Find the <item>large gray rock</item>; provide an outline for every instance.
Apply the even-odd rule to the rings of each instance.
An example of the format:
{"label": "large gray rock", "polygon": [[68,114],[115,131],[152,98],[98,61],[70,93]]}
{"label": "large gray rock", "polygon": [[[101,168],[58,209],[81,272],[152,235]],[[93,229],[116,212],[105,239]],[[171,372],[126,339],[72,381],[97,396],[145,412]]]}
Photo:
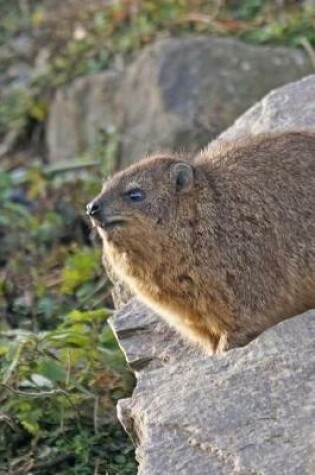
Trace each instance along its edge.
{"label": "large gray rock", "polygon": [[57,92],[51,107],[46,131],[49,156],[51,161],[73,159],[86,153],[96,156],[100,149],[103,133],[118,133],[121,127],[121,117],[117,94],[121,81],[121,74],[114,71],[106,71],[106,72],[79,78],[70,86],[61,89]]}
{"label": "large gray rock", "polygon": [[289,81],[298,79],[312,71],[311,64],[301,51],[284,48],[267,47],[248,45],[232,39],[196,37],[183,39],[168,39],[160,41],[146,49],[129,69],[123,84],[121,105],[125,107],[125,132],[122,145],[122,164],[127,165],[148,153],[163,149],[195,151],[207,143],[230,125],[237,117],[269,91]]}
{"label": "large gray rock", "polygon": [[186,359],[181,363],[165,365],[163,369],[153,370],[140,377],[131,402],[121,401],[119,410],[127,429],[132,433],[134,440],[141,440],[136,453],[140,464],[138,474],[143,475],[246,475],[311,475],[315,472],[315,313],[313,311],[282,323],[264,333],[245,348],[232,350],[223,356],[204,359]]}
{"label": "large gray rock", "polygon": [[233,125],[220,135],[219,139],[209,144],[208,148],[213,149],[221,145],[223,141],[227,141],[236,140],[240,138],[252,136],[262,133],[299,129],[315,131],[315,76],[311,75],[297,82],[288,84],[281,88],[272,91],[264,98],[236,120]]}
{"label": "large gray rock", "polygon": [[77,80],[71,85],[58,92],[52,106],[47,129],[48,152],[51,160],[69,159],[87,152],[93,153],[98,143],[99,131],[113,127],[121,140],[120,156],[118,165],[122,167],[142,157],[149,152],[165,149],[195,151],[232,124],[238,116],[270,90],[285,83],[302,77],[312,71],[311,62],[303,52],[294,49],[248,45],[232,39],[199,37],[190,37],[183,39],[167,39],[159,41],[145,49],[124,73],[107,72]]}
{"label": "large gray rock", "polygon": [[[232,350],[219,357],[207,357],[185,343],[150,310],[136,300],[131,300],[110,321],[128,361],[136,374],[138,382],[132,398],[119,402],[118,413],[122,423],[137,445],[137,454],[140,475],[180,474],[212,475],[310,475],[315,473],[315,310],[288,320],[270,329],[244,348]],[[314,130],[315,118],[315,75],[274,91],[244,115],[210,147],[220,146],[220,141],[262,131],[287,130],[302,128]]]}
{"label": "large gray rock", "polygon": [[180,361],[184,359],[198,356],[205,357],[199,349],[192,347],[183,341],[178,334],[165,323],[160,317],[147,307],[134,298],[133,298],[109,321],[120,345],[126,357],[126,361],[136,374]]}

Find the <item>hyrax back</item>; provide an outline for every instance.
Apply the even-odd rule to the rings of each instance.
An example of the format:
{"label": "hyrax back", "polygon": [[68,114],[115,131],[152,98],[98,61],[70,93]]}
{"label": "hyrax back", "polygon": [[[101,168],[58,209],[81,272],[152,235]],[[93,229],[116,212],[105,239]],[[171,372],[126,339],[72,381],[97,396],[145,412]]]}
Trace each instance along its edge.
{"label": "hyrax back", "polygon": [[105,183],[102,191],[88,207],[88,212],[97,226],[103,241],[104,253],[120,277],[125,280],[137,295],[184,335],[197,342],[208,351],[218,351],[246,343],[271,325],[315,306],[315,135],[301,132],[259,136],[246,141],[228,144],[213,155],[205,151],[191,163],[179,157],[157,156],[145,159],[117,174]]}

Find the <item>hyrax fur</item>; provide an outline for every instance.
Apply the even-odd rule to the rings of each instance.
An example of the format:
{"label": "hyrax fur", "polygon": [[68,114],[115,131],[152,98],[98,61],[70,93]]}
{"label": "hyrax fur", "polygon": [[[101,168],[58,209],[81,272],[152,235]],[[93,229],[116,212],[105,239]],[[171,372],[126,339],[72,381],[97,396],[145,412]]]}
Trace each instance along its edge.
{"label": "hyrax fur", "polygon": [[244,345],[271,325],[315,307],[315,135],[304,132],[291,132],[274,135],[266,135],[224,145],[217,152],[204,151],[191,162],[176,156],[161,155],[147,158],[118,173],[104,184],[102,191],[88,206],[88,213],[98,228],[103,241],[104,253],[116,272],[140,298],[189,339],[198,343],[208,352],[218,352],[232,347]]}

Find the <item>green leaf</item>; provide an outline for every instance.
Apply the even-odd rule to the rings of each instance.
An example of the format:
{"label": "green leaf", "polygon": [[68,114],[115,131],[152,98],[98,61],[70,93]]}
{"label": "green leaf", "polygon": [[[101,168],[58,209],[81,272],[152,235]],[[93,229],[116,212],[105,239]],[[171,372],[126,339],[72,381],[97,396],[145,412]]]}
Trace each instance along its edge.
{"label": "green leaf", "polygon": [[110,316],[110,312],[107,309],[103,308],[104,309],[99,309],[87,311],[83,311],[75,310],[71,312],[66,316],[65,320],[65,324],[69,325],[73,323],[89,323],[93,321],[95,322],[99,322],[103,321]]}
{"label": "green leaf", "polygon": [[37,371],[38,371],[46,378],[52,381],[60,382],[64,382],[66,378],[66,372],[64,368],[57,362],[51,359],[47,359],[40,362],[37,367]]}
{"label": "green leaf", "polygon": [[78,286],[96,277],[101,269],[100,251],[95,249],[88,248],[84,248],[68,258],[66,265],[62,273],[62,281],[61,291],[66,294],[72,294]]}
{"label": "green leaf", "polygon": [[33,435],[37,435],[40,431],[40,428],[38,423],[37,422],[32,420],[23,419],[19,422],[21,422],[21,424],[27,431],[28,432]]}
{"label": "green leaf", "polygon": [[3,339],[4,340],[0,340],[0,356],[3,356],[7,354],[9,347],[9,342]]}
{"label": "green leaf", "polygon": [[[38,303],[38,312],[43,313],[46,317],[50,317],[52,316],[55,304],[54,300],[50,297],[45,296],[41,298]],[[45,286],[44,285],[42,289],[38,284],[36,291],[37,289],[37,294],[43,294],[45,290]]]}
{"label": "green leaf", "polygon": [[11,187],[12,183],[12,181],[9,173],[4,172],[0,171],[0,187],[1,191],[2,191]]}
{"label": "green leaf", "polygon": [[11,202],[7,202],[6,205],[6,209],[12,213],[22,217],[27,217],[29,216],[29,212],[27,208],[26,207],[16,203]]}
{"label": "green leaf", "polygon": [[109,349],[117,349],[117,342],[113,333],[110,327],[107,324],[103,330],[100,337],[100,341],[102,344],[104,346]]}
{"label": "green leaf", "polygon": [[70,330],[68,331],[57,331],[52,333],[47,337],[51,342],[55,342],[58,343],[63,346],[66,345],[77,347],[89,347],[90,345],[90,340],[87,336],[83,335],[76,331]]}
{"label": "green leaf", "polygon": [[10,219],[6,216],[1,216],[0,214],[0,225],[7,226],[9,225],[10,221]]}

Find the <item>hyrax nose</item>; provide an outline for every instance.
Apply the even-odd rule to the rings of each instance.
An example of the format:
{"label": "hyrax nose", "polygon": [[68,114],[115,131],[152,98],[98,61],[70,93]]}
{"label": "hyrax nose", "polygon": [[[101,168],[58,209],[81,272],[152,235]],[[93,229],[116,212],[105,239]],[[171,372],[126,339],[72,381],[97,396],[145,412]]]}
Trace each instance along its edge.
{"label": "hyrax nose", "polygon": [[98,200],[94,200],[89,203],[88,203],[86,207],[86,211],[87,215],[96,219],[100,219],[101,215],[101,210],[102,208],[100,203]]}

